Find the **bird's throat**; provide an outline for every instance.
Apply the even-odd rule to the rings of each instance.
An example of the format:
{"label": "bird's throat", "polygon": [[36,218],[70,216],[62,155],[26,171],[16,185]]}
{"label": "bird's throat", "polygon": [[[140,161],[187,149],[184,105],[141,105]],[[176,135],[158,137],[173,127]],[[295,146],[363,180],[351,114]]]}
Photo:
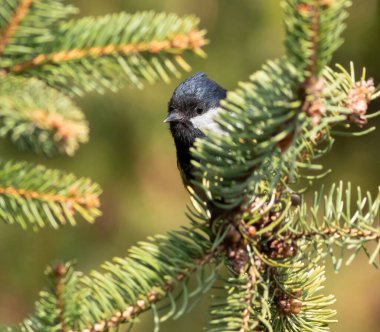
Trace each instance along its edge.
{"label": "bird's throat", "polygon": [[187,125],[180,128],[177,127],[172,133],[175,132],[175,134],[173,135],[176,148],[178,166],[180,170],[182,178],[185,184],[188,184],[190,180],[194,178],[193,173],[193,167],[191,161],[193,158],[190,150],[194,145],[196,138],[200,138],[205,136],[200,130],[190,125]]}

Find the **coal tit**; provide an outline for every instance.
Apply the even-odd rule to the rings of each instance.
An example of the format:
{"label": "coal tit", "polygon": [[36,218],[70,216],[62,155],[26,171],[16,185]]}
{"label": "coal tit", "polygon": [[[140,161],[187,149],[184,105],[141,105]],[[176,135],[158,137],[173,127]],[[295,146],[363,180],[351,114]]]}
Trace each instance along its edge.
{"label": "coal tit", "polygon": [[190,150],[197,138],[205,136],[205,130],[212,132],[220,132],[221,130],[214,118],[218,111],[220,105],[220,101],[226,97],[226,90],[213,81],[208,78],[205,73],[197,73],[183,81],[174,91],[168,105],[168,115],[164,121],[170,123],[170,130],[176,147],[177,159],[177,164],[181,174],[182,179],[185,185],[190,184],[190,180],[194,178],[192,174],[193,168],[191,163],[192,157]]}

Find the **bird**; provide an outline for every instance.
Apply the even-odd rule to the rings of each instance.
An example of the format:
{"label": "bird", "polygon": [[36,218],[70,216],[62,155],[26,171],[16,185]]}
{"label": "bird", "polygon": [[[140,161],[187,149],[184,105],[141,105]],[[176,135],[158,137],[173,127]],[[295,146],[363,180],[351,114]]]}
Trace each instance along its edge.
{"label": "bird", "polygon": [[199,72],[186,79],[177,86],[172,95],[168,104],[168,114],[164,121],[170,125],[170,131],[173,138],[176,149],[177,163],[184,185],[189,186],[194,178],[192,161],[193,157],[190,150],[193,146],[197,138],[201,138],[206,136],[208,132],[224,134],[215,119],[218,112],[221,101],[226,98],[227,90],[214,81],[208,78],[205,73]]}

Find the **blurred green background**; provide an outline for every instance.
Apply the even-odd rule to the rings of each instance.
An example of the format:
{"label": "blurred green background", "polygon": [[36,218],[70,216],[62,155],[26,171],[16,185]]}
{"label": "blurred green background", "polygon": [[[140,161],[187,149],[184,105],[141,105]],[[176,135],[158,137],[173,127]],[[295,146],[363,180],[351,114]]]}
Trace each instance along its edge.
{"label": "blurred green background", "polygon": [[[6,142],[0,143],[3,159],[30,160],[90,177],[101,184],[104,190],[102,197],[103,216],[93,225],[82,223],[76,228],[65,228],[59,231],[47,229],[36,233],[22,231],[16,227],[0,224],[0,322],[12,324],[19,321],[30,311],[45,280],[43,274],[46,265],[57,259],[69,260],[76,259],[78,268],[86,272],[114,256],[123,256],[129,246],[153,234],[160,233],[187,223],[184,213],[187,197],[176,168],[175,152],[167,126],[162,123],[170,96],[178,81],[173,81],[171,85],[159,84],[141,91],[127,87],[117,94],[109,93],[102,95],[92,94],[77,100],[87,115],[91,130],[91,142],[82,147],[74,158],[62,157],[51,159],[19,152]],[[188,57],[194,71],[203,71],[227,89],[234,89],[239,81],[244,81],[267,60],[283,55],[282,15],[278,0],[192,0],[106,0],[72,0],[81,10],[81,15],[101,15],[124,10],[130,12],[153,9],[181,14],[194,13],[201,18],[201,26],[208,30],[211,43],[206,49],[209,57],[205,60]],[[329,269],[325,293],[336,293],[339,324],[333,326],[332,331],[371,332],[380,330],[380,273],[368,265],[366,258],[362,256],[350,266],[343,268],[338,276]],[[380,0],[359,0],[350,10],[351,14],[345,34],[346,43],[337,53],[334,61],[348,66],[350,60],[354,61],[358,70],[365,64],[370,75],[380,82]],[[342,179],[374,192],[380,183],[380,130],[368,136],[356,139],[340,139],[334,150],[324,161],[327,168],[333,168],[334,173],[325,180],[330,183]],[[207,303],[206,298],[192,314],[162,326],[163,331],[199,332],[208,320]],[[150,315],[145,315],[134,331],[151,331],[152,324]],[[380,109],[379,103],[371,109]]]}

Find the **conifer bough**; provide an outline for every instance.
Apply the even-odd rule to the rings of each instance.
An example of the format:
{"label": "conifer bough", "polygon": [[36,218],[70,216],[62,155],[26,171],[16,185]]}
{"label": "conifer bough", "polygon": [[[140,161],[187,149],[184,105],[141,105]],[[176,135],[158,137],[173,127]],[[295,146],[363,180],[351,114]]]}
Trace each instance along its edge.
{"label": "conifer bough", "polygon": [[[201,296],[212,293],[214,301],[210,310],[211,319],[207,326],[208,332],[229,331],[328,331],[334,320],[334,296],[322,294],[325,257],[331,257],[337,272],[343,263],[350,264],[361,250],[369,257],[369,262],[375,266],[380,252],[380,227],[379,223],[380,193],[365,193],[358,187],[354,194],[350,184],[339,183],[317,191],[311,204],[304,197],[313,181],[320,180],[330,172],[315,162],[332,149],[336,137],[364,135],[372,131],[373,127],[364,128],[378,113],[369,113],[369,102],[380,96],[372,79],[367,79],[365,69],[357,80],[353,64],[348,72],[339,65],[334,69],[328,66],[333,53],[341,43],[350,0],[283,0],[286,54],[283,58],[269,62],[234,91],[229,92],[221,107],[217,121],[227,135],[210,134],[197,142],[193,150],[196,179],[188,189],[192,201],[187,213],[191,226],[149,239],[128,250],[127,256],[103,264],[101,272],[93,271],[87,275],[75,270],[71,262],[47,268],[49,285],[41,294],[34,313],[13,330],[32,331],[116,331],[121,324],[131,328],[142,312],[153,311],[156,332],[165,320],[178,318],[191,310]],[[197,30],[195,19],[149,13],[130,15],[123,14],[97,19],[90,18],[64,23],[59,21],[74,11],[72,7],[63,7],[48,20],[49,24],[32,32],[28,41],[24,39],[27,29],[16,30],[26,20],[40,17],[42,5],[58,5],[58,1],[16,1],[8,0],[0,12],[3,36],[0,48],[4,79],[14,76],[35,76],[52,87],[75,93],[105,87],[115,87],[119,81],[119,67],[124,70],[129,81],[138,85],[142,80],[153,81],[159,77],[165,80],[168,73],[178,75],[173,63],[187,49],[200,54],[204,41],[202,31]],[[39,133],[55,138],[53,128],[44,127],[18,139],[32,145],[40,144]],[[0,194],[17,194],[23,199],[51,197],[43,186],[34,198],[29,191],[4,190]],[[22,100],[24,104],[12,105],[17,121],[27,123],[34,113],[20,111],[29,105]],[[67,199],[71,180],[47,191],[60,191],[60,199]],[[16,166],[7,164],[13,187],[25,179],[11,170]],[[77,121],[81,117],[73,105],[73,113],[61,114],[65,121]],[[207,208],[209,201],[220,208],[221,214],[211,216]],[[14,127],[3,124],[4,132],[14,137]],[[66,211],[60,200],[58,206],[49,205],[54,212]],[[12,201],[9,205],[15,215],[20,212]],[[79,185],[79,191],[86,194],[85,188]],[[44,117],[54,111],[48,108]],[[81,213],[87,208],[79,204]],[[198,197],[199,189],[206,194]],[[96,193],[89,202],[95,202]]]}
{"label": "conifer bough", "polygon": [[[84,115],[68,95],[93,90],[103,92],[105,87],[115,90],[125,82],[141,88],[144,82],[153,83],[159,80],[169,81],[171,76],[179,77],[181,67],[189,71],[189,66],[182,56],[192,51],[203,56],[202,48],[205,44],[204,31],[198,29],[198,19],[190,16],[181,18],[173,14],[146,12],[131,14],[121,13],[95,18],[91,17],[67,20],[70,16],[78,12],[76,8],[59,0],[5,0],[0,3],[0,137],[7,137],[21,149],[29,149],[49,155],[61,154],[74,155],[80,145],[88,141],[88,125]],[[75,225],[78,216],[90,222],[100,215],[99,186],[88,179],[83,179],[58,171],[51,171],[41,166],[36,166],[25,163],[0,162],[0,216],[3,221],[10,224],[17,224],[24,228],[38,229],[47,225],[56,228],[65,224]]]}

